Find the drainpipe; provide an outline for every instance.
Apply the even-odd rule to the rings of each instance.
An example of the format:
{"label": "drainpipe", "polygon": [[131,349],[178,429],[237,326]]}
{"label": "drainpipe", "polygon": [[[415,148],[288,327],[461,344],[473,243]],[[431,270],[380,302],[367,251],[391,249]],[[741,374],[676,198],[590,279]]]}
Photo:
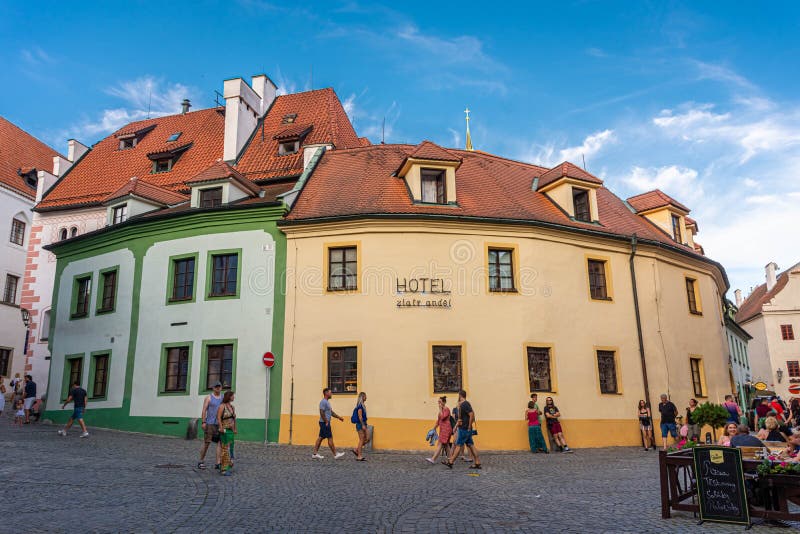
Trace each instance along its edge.
{"label": "drainpipe", "polygon": [[635,233],[631,238],[631,253],[629,259],[630,274],[631,278],[633,297],[635,315],[642,372],[645,399],[652,412],[652,404],[650,400],[649,384],[647,374],[643,337],[636,279],[636,276],[634,263],[638,241]]}

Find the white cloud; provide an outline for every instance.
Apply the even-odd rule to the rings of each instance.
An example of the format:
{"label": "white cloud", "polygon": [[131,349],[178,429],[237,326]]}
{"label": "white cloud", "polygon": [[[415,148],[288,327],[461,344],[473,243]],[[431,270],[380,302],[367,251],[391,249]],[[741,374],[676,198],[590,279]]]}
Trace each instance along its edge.
{"label": "white cloud", "polygon": [[451,148],[462,148],[461,136],[460,132],[452,128],[447,128],[447,129],[451,136]]}
{"label": "white cloud", "polygon": [[181,103],[184,98],[193,99],[194,90],[179,83],[169,83],[151,76],[145,76],[132,80],[124,81],[105,89],[104,92],[122,101],[122,106],[102,110],[98,117],[86,119],[59,133],[58,139],[75,138],[85,143],[92,143],[100,136],[114,131],[127,123],[151,117],[156,117],[181,112]]}
{"label": "white cloud", "polygon": [[748,79],[740,75],[730,68],[721,65],[695,60],[690,60],[690,64],[692,64],[696,70],[698,79],[702,80],[707,79],[721,82],[743,89],[750,91],[756,90],[755,85],[751,83]]}
{"label": "white cloud", "polygon": [[560,149],[556,149],[555,143],[551,142],[544,144],[535,144],[526,148],[518,158],[523,161],[528,161],[541,166],[550,167],[564,161],[569,161],[582,167],[584,158],[588,160],[599,153],[603,148],[617,141],[614,130],[608,129],[589,134],[580,145]]}
{"label": "white cloud", "polygon": [[759,182],[751,178],[745,178],[741,181],[745,187],[752,188],[756,188],[760,187],[760,186]]}
{"label": "white cloud", "polygon": [[702,188],[697,180],[698,172],[693,169],[676,165],[643,168],[635,165],[628,176],[624,177],[623,181],[637,191],[642,192],[659,188],[680,202],[684,202],[699,197],[702,193]]}
{"label": "white cloud", "polygon": [[55,62],[53,58],[38,46],[35,46],[30,49],[25,49],[21,50],[20,54],[23,60],[31,66],[39,66],[45,64],[51,64]]}

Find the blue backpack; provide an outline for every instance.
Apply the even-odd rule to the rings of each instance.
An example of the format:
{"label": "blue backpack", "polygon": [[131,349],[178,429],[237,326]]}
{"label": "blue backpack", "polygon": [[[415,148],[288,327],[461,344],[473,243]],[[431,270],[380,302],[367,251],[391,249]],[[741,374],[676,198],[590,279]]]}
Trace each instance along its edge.
{"label": "blue backpack", "polygon": [[362,406],[364,405],[357,405],[354,409],[351,418],[351,423],[355,424],[359,422],[358,414],[358,410],[361,409],[363,410],[363,415],[365,422],[366,420],[366,409]]}

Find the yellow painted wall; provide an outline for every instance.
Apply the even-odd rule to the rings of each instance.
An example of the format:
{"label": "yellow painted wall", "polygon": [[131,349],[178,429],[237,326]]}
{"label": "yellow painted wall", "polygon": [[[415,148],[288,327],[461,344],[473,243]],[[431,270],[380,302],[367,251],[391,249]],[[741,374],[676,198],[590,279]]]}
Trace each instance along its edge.
{"label": "yellow painted wall", "polygon": [[[491,449],[527,449],[526,425],[521,418],[530,394],[524,348],[526,343],[551,345],[558,391],[550,392],[561,411],[568,440],[573,446],[636,445],[640,441],[635,413],[638,400],[644,397],[626,245],[536,229],[474,223],[345,222],[316,228],[288,227],[288,277],[281,440],[289,442],[289,412],[293,410],[292,443],[309,444],[316,438],[318,405],[324,383],[324,344],[358,341],[360,346],[359,388],[367,392],[370,420],[376,427],[376,448],[424,448],[423,438],[436,416],[436,397],[432,390],[429,345],[433,342],[464,344],[465,386],[477,415],[481,447]],[[703,302],[713,303],[715,286],[722,280],[704,264],[642,247],[636,264],[652,402],[658,403],[658,394],[668,390],[682,413],[691,395],[690,353],[703,356],[708,396],[712,401],[730,391],[724,334],[717,306],[707,305],[702,316],[690,315],[686,301],[684,275],[697,277]],[[360,291],[345,294],[325,292],[322,260],[327,242],[358,241],[362,262]],[[413,276],[445,278],[452,286],[451,309],[397,309],[396,279]],[[488,243],[516,247],[515,267],[520,291],[511,295],[488,292],[484,251]],[[614,302],[592,301],[588,294],[586,254],[609,258]],[[599,346],[617,349],[620,394],[600,394],[595,351]],[[331,404],[348,421],[355,402],[355,395],[335,395]],[[345,445],[355,438],[351,424],[334,424]],[[538,393],[541,406],[548,393]],[[448,393],[450,407],[457,396]],[[294,382],[294,405],[289,395]]]}
{"label": "yellow painted wall", "polygon": [[574,217],[573,187],[589,190],[590,206],[590,213],[593,222],[599,220],[597,204],[596,189],[589,187],[584,183],[575,182],[568,180],[564,180],[551,189],[547,189],[546,194],[563,210],[568,213],[570,217]]}

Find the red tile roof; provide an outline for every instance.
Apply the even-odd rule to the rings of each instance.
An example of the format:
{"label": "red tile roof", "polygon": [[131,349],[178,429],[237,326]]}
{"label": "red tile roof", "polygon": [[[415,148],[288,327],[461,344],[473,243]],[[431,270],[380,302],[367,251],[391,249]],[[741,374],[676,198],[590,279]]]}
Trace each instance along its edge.
{"label": "red tile roof", "polygon": [[29,172],[34,169],[52,172],[53,168],[53,157],[61,155],[59,153],[4,118],[0,116],[0,184],[9,188],[26,197],[31,199],[35,198],[36,190],[28,185],[24,177],[18,171]]}
{"label": "red tile roof", "polygon": [[688,208],[671,197],[658,189],[656,189],[628,198],[627,202],[639,213],[645,212],[654,209],[672,205],[682,211],[691,212]]}
{"label": "red tile roof", "polygon": [[134,177],[119,189],[107,197],[104,201],[104,204],[128,195],[132,195],[164,205],[174,205],[189,200],[188,196],[177,193],[148,183]]}
{"label": "red tile roof", "polygon": [[613,234],[629,236],[635,233],[641,238],[660,242],[694,254],[694,249],[676,243],[642,217],[631,212],[624,202],[603,186],[597,190],[600,225],[573,221],[544,194],[532,190],[533,178],[544,174],[548,169],[475,151],[447,150],[463,161],[456,171],[456,206],[414,205],[403,178],[392,176],[393,171],[419,147],[407,145],[374,145],[369,147],[325,152],[287,219],[293,221],[356,215],[393,214],[441,215],[448,216],[537,221]]}
{"label": "red tile roof", "polygon": [[296,139],[308,134],[313,128],[313,124],[292,124],[278,131],[273,137],[273,138],[277,140]]}
{"label": "red tile roof", "polygon": [[186,185],[190,185],[222,179],[232,179],[247,191],[255,195],[257,195],[262,188],[250,181],[234,168],[225,162],[218,160],[192,178],[186,181]]}
{"label": "red tile roof", "polygon": [[236,163],[236,168],[250,180],[258,181],[272,178],[287,177],[298,177],[303,171],[303,151],[283,156],[278,155],[278,140],[273,137],[288,127],[283,124],[283,116],[296,113],[295,124],[290,127],[295,128],[301,125],[313,125],[313,129],[304,140],[304,145],[332,143],[336,149],[359,147],[361,144],[335,92],[330,88],[307,92],[278,96],[263,121],[257,128],[253,136]]}
{"label": "red tile roof", "polygon": [[593,175],[571,163],[565,161],[549,170],[539,177],[538,188],[540,189],[562,178],[570,178],[590,183],[601,185],[603,181]]}
{"label": "red tile roof", "polygon": [[739,308],[736,318],[736,322],[742,323],[760,314],[764,305],[774,298],[788,283],[789,273],[800,267],[799,263],[779,274],[777,277],[776,285],[768,292],[765,283],[757,286],[746,298]]}
{"label": "red tile roof", "polygon": [[[185,182],[222,156],[223,146],[224,118],[218,107],[140,121],[129,124],[97,143],[89,153],[57,182],[36,208],[41,210],[98,205],[112,193],[124,186],[132,177],[137,176],[140,182],[150,184],[175,192],[186,191]],[[191,147],[183,153],[170,171],[152,174],[152,162],[147,155],[167,148],[166,139],[175,132],[181,132],[180,147],[191,143]],[[120,150],[118,137],[122,133],[139,132],[151,128],[138,142],[135,148]]]}
{"label": "red tile roof", "polygon": [[411,158],[433,160],[450,161],[459,162],[463,160],[453,153],[429,141],[425,140],[419,144],[413,152],[408,156]]}

